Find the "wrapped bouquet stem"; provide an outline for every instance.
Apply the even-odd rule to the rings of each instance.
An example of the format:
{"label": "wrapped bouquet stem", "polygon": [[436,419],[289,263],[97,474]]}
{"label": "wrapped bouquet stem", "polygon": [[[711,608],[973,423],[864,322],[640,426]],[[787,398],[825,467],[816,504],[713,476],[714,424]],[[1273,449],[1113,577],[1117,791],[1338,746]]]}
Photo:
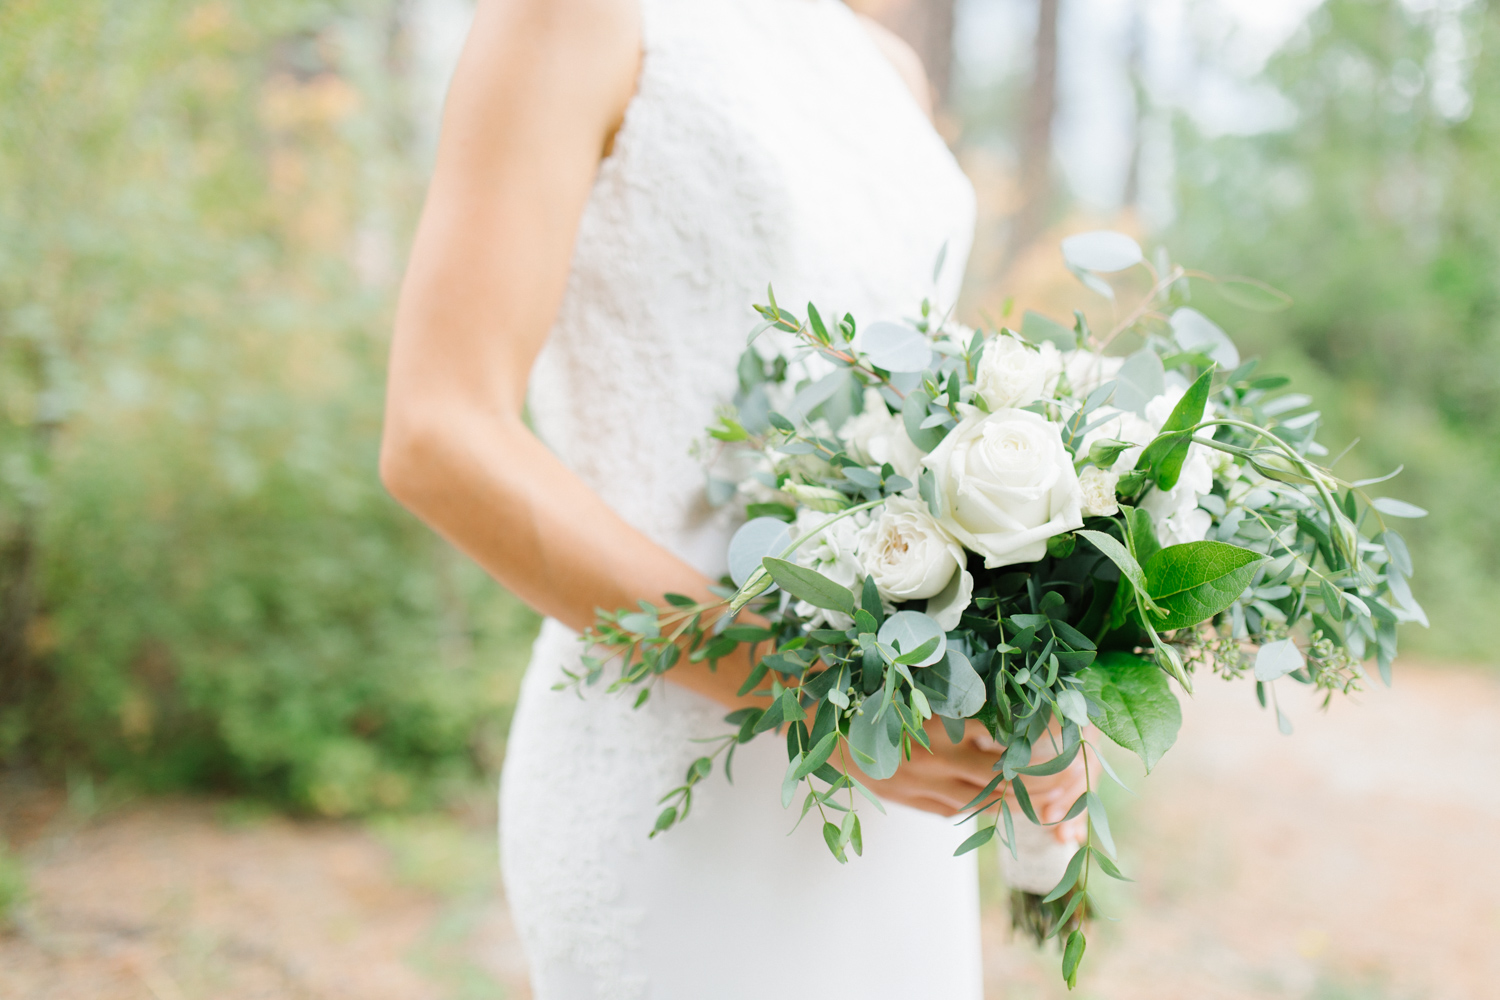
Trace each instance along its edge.
{"label": "wrapped bouquet stem", "polygon": [[[1135,241],[1116,233],[1086,233],[1063,242],[1064,257],[1089,287],[1114,295],[1109,274],[1141,270],[1150,288],[1115,328],[1096,336],[1081,316],[1071,329],[1029,312],[1016,329],[969,330],[923,302],[916,320],[858,325],[854,316],[788,311],[770,294],[739,368],[739,390],[702,445],[712,500],[742,506],[747,518],[728,546],[729,575],[714,603],[666,594],[663,603],[601,614],[585,638],[594,648],[573,682],[635,689],[639,704],[677,663],[717,661],[748,644],[753,669],[740,692],[762,700],[725,717],[729,728],[666,797],[654,833],[663,833],[689,815],[694,788],[747,741],[769,733],[788,745],[782,802],[819,818],[830,854],[842,864],[863,852],[859,804],[879,801],[857,773],[884,780],[944,732],[956,742],[976,719],[1003,749],[991,779],[959,818],[978,821],[959,854],[998,840],[1018,926],[1061,943],[1063,977],[1075,984],[1099,878],[1124,878],[1098,783],[1117,779],[1097,744],[1105,738],[1154,767],[1178,736],[1179,699],[1203,673],[1252,678],[1256,695],[1289,733],[1276,690],[1291,682],[1334,694],[1357,688],[1372,657],[1388,681],[1399,623],[1426,620],[1411,592],[1412,556],[1393,522],[1424,512],[1370,491],[1385,479],[1348,482],[1323,465],[1312,401],[1242,358],[1226,333],[1186,303],[1192,285],[1213,284],[1242,302],[1277,305],[1276,292],[1244,279],[1213,279],[1143,255]],[[1071,767],[1082,752],[1087,780],[1064,820],[1084,819],[1080,843],[1062,844],[1037,813],[1024,783]]]}

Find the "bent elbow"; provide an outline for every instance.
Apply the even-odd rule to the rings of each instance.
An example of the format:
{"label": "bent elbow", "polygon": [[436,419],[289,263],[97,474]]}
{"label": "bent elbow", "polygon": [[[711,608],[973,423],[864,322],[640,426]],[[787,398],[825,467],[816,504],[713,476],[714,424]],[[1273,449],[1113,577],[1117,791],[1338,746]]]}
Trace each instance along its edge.
{"label": "bent elbow", "polygon": [[386,491],[402,505],[415,512],[420,505],[422,496],[431,491],[435,479],[441,475],[441,465],[435,443],[441,436],[432,429],[414,420],[388,415],[382,436],[379,457],[379,477]]}

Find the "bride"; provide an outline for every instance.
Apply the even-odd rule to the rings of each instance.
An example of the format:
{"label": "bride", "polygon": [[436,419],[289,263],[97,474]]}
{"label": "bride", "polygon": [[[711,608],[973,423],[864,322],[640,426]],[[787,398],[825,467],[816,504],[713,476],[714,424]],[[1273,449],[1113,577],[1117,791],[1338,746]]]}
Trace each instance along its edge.
{"label": "bride", "polygon": [[[722,715],[755,699],[737,697],[749,660],[676,667],[667,694],[639,708],[592,688],[584,698],[551,689],[582,651],[576,637],[598,610],[625,607],[672,592],[707,597],[735,525],[707,506],[692,441],[734,391],[735,363],[768,280],[784,302],[815,301],[864,318],[897,318],[925,295],[954,301],[975,220],[973,191],[928,120],[928,90],[913,52],[836,0],[481,0],[447,100],[437,163],[402,292],[392,355],[382,477],[398,499],[546,617],[522,688],[502,778],[501,851],[508,899],[529,957],[537,1000],[726,1000],[772,996],[977,999],[982,994],[975,856],[951,857],[965,833],[948,820],[987,783],[1000,750],[976,723],[958,746],[941,737],[875,788],[888,811],[867,816],[865,857],[838,866],[813,824],[794,830],[778,799],[785,752],[773,733],[742,748],[731,784],[718,777],[702,785],[691,818],[668,834],[649,840],[658,795],[679,781],[699,738],[725,732]],[[1076,772],[1028,782],[1044,820],[1059,819],[1080,788]],[[932,263],[946,244],[946,263],[932,286]]]}

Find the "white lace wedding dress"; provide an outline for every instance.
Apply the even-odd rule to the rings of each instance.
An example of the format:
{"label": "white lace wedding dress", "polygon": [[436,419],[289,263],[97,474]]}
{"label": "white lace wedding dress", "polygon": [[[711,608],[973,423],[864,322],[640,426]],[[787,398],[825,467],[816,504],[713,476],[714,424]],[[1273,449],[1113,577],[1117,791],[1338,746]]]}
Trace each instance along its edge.
{"label": "white lace wedding dress", "polygon": [[[973,191],[894,69],[850,11],[836,0],[643,0],[644,62],[638,90],[582,220],[567,297],[532,379],[531,413],[541,438],[626,520],[709,575],[722,575],[732,515],[706,506],[703,471],[688,449],[735,387],[735,364],[769,281],[782,303],[852,312],[863,322],[908,315],[931,287],[933,263],[945,242],[948,248],[936,295],[951,303],[962,275],[974,219]],[[739,748],[732,786],[718,772],[700,786],[690,819],[664,836],[648,840],[659,796],[678,782],[698,750],[692,739],[724,733],[723,708],[670,685],[642,708],[593,688],[582,698],[550,689],[581,652],[574,633],[548,620],[536,642],[514,721],[502,782],[501,853],[509,901],[531,963],[536,1000],[726,1000],[773,997],[976,1000],[981,993],[975,856],[951,857],[964,833],[947,820],[890,804],[886,815],[863,809],[865,856],[837,865],[811,821],[787,836],[797,815],[780,806],[785,744],[773,735]]]}

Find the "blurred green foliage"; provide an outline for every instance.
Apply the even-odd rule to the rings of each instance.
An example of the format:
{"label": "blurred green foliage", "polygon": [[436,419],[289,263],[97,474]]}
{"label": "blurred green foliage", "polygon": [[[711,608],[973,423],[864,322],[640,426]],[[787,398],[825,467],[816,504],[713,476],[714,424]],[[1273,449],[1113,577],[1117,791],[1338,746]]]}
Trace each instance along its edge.
{"label": "blurred green foliage", "polygon": [[1250,315],[1206,296],[1202,305],[1275,370],[1294,374],[1325,410],[1321,439],[1335,453],[1359,437],[1339,471],[1379,476],[1404,463],[1406,472],[1380,490],[1429,508],[1433,516],[1402,527],[1420,557],[1414,588],[1433,620],[1432,630],[1403,636],[1403,648],[1450,656],[1492,657],[1487,624],[1500,595],[1500,527],[1490,503],[1500,490],[1500,60],[1477,56],[1500,51],[1500,5],[1405,4],[1397,0],[1329,0],[1266,69],[1266,76],[1297,109],[1292,127],[1257,136],[1204,138],[1183,122],[1178,133],[1179,222],[1163,238],[1179,257],[1212,272],[1248,274],[1271,282],[1295,297],[1292,310],[1268,316]]}
{"label": "blurred green foliage", "polygon": [[96,771],[149,788],[234,787],[330,815],[429,803],[495,768],[532,618],[387,499],[376,478],[384,353],[397,261],[421,191],[406,89],[411,63],[399,0],[133,0],[17,1],[0,6],[0,553],[0,760]]}

